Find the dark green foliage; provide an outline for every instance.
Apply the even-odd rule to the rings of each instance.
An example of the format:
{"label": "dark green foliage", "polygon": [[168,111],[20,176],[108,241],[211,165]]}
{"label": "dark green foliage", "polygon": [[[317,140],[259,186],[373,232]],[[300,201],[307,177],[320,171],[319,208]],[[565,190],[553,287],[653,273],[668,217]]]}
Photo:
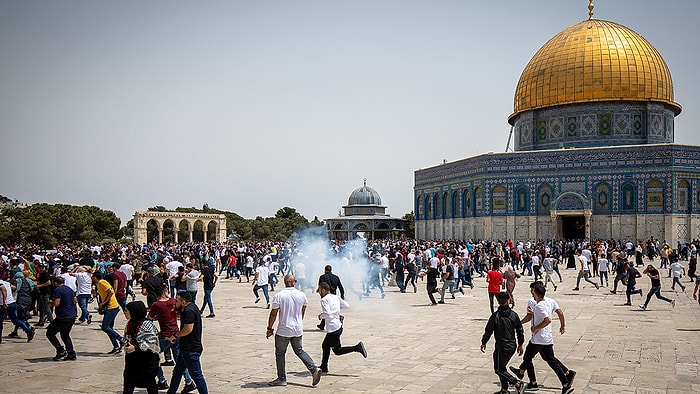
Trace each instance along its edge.
{"label": "dark green foliage", "polygon": [[412,211],[402,216],[401,220],[402,219],[405,220],[405,228],[404,235],[408,238],[412,239],[415,238],[415,219],[414,212]]}
{"label": "dark green foliage", "polygon": [[35,244],[47,248],[62,244],[89,243],[99,243],[103,240],[120,238],[120,220],[113,212],[104,210],[94,206],[75,206],[63,204],[51,204],[41,203],[26,207],[6,208],[0,217],[0,243],[6,244],[17,243]]}

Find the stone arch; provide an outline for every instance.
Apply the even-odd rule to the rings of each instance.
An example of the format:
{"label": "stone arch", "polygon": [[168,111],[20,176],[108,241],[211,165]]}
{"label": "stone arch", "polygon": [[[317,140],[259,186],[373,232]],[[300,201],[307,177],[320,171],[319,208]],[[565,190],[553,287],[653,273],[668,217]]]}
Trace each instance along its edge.
{"label": "stone arch", "polygon": [[[134,215],[134,242],[137,244],[143,244],[148,242],[147,237],[147,228],[148,222],[154,221],[158,228],[158,242],[163,243],[163,224],[168,220],[172,221],[174,228],[180,231],[183,220],[187,224],[190,241],[193,240],[194,223],[200,221],[204,229],[207,229],[210,223],[215,223],[215,241],[223,243],[226,239],[226,217],[222,214],[205,214],[195,213],[173,212],[137,211]],[[174,231],[175,238],[175,242],[180,242],[178,235],[179,231]],[[207,242],[207,234],[205,230],[204,235],[204,242]]]}
{"label": "stone arch", "polygon": [[474,189],[474,199],[473,197],[474,205],[474,215],[477,216],[481,215],[483,212],[483,195],[481,187],[477,187],[475,188]]}
{"label": "stone arch", "polygon": [[443,192],[441,198],[441,209],[440,214],[441,214],[440,218],[443,219],[447,218],[447,214],[449,211],[449,203],[448,192]]}

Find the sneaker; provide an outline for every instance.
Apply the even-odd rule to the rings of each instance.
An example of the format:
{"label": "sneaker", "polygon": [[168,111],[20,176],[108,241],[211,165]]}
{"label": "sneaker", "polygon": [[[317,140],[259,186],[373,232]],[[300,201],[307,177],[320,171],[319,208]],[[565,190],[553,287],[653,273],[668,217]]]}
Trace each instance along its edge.
{"label": "sneaker", "polygon": [[580,290],[577,286],[576,288],[571,289],[574,291],[579,291]]}
{"label": "sneaker", "polygon": [[633,304],[629,303],[625,303],[622,305],[626,306],[630,306]]}
{"label": "sneaker", "polygon": [[611,295],[612,294],[616,294],[616,291],[614,290],[610,290]]}
{"label": "sneaker", "polygon": [[569,386],[572,386],[574,379],[576,375],[576,371],[572,370],[569,370],[569,373],[566,375],[569,383]]}
{"label": "sneaker", "polygon": [[462,295],[465,295],[465,292],[464,291],[460,286],[459,290]]}
{"label": "sneaker", "polygon": [[516,393],[518,394],[522,394],[524,393],[526,388],[526,384],[525,382],[521,380],[520,382],[519,380],[520,386],[516,387]]}
{"label": "sneaker", "polygon": [[19,336],[17,332],[13,332],[9,334],[8,333],[8,338],[18,338]]}
{"label": "sneaker", "polygon": [[557,287],[555,284],[554,289],[554,291],[557,291]]}
{"label": "sneaker", "polygon": [[562,390],[562,394],[569,394],[573,392],[574,392],[574,388],[570,386],[566,387],[563,387]]}
{"label": "sneaker", "polygon": [[260,299],[258,296],[255,301],[255,303],[257,303],[261,300]]}
{"label": "sneaker", "polygon": [[269,382],[268,383],[269,386],[286,386],[287,384],[286,380],[285,380],[278,378],[274,380]]}
{"label": "sneaker", "polygon": [[312,380],[312,385],[315,386],[320,382],[321,377],[322,373],[321,369],[317,368],[316,368],[312,374],[313,379]]}
{"label": "sneaker", "polygon": [[119,353],[123,350],[119,347],[116,347],[114,348],[106,354],[114,354]]}
{"label": "sneaker", "polygon": [[438,304],[445,304],[445,302],[443,301],[438,301]]}
{"label": "sneaker", "polygon": [[365,347],[363,343],[364,342],[359,342],[357,346],[358,346],[358,351],[362,354],[364,358],[367,358],[367,352]]}
{"label": "sneaker", "polygon": [[162,381],[157,384],[157,389],[160,390],[166,390],[170,387],[169,386],[167,382],[168,381]]}
{"label": "sneaker", "polygon": [[59,361],[68,355],[66,351],[64,350],[65,351],[57,352],[57,354],[51,359],[54,361]]}
{"label": "sneaker", "polygon": [[171,361],[166,361],[161,363],[160,365],[163,366],[173,366],[175,365],[174,361],[170,360]]}
{"label": "sneaker", "polygon": [[73,355],[68,355],[61,360],[65,361],[75,361],[77,358],[75,354],[71,354]]}
{"label": "sneaker", "polygon": [[29,333],[27,333],[27,342],[31,342],[35,336],[36,332],[36,331],[32,326]]}
{"label": "sneaker", "polygon": [[216,316],[214,315],[216,314],[212,313],[208,315],[204,318],[213,318]]}
{"label": "sneaker", "polygon": [[185,384],[184,388],[182,389],[181,394],[183,394],[191,392],[197,389],[197,387],[193,380],[191,383]]}
{"label": "sneaker", "polygon": [[526,390],[535,391],[539,390],[539,387],[537,383],[527,383],[526,388]]}
{"label": "sneaker", "polygon": [[88,325],[91,324],[92,320],[92,315],[88,315],[87,319],[87,323]]}
{"label": "sneaker", "polygon": [[676,301],[674,298],[671,303],[673,308],[675,308]]}
{"label": "sneaker", "polygon": [[646,306],[644,304],[640,304],[639,306],[642,310],[646,310]]}
{"label": "sneaker", "polygon": [[271,304],[267,303],[266,309],[270,309],[270,305]]}
{"label": "sneaker", "polygon": [[324,326],[323,326],[320,324],[318,324],[317,327],[319,330],[324,330]]}
{"label": "sneaker", "polygon": [[523,379],[524,375],[524,373],[520,372],[520,369],[510,366],[509,369],[512,373],[520,379]]}

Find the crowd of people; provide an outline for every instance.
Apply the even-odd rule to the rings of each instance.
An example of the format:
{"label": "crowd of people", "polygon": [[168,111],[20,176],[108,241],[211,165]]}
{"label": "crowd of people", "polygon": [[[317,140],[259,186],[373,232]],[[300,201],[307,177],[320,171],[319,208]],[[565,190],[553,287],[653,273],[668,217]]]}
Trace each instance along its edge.
{"label": "crowd of people", "polygon": [[[696,273],[698,241],[673,247],[653,239],[635,243],[612,240],[516,242],[511,240],[476,241],[366,240],[341,242],[319,239],[284,242],[243,242],[89,246],[75,247],[61,246],[49,251],[22,245],[0,246],[0,272],[1,322],[7,319],[14,328],[7,337],[16,338],[24,331],[28,343],[34,339],[38,327],[46,326],[45,336],[55,349],[54,361],[75,361],[76,353],[70,334],[74,325],[90,325],[96,310],[102,317],[100,325],[112,347],[106,354],[125,354],[124,392],[132,392],[135,387],[147,387],[149,393],[167,389],[170,394],[176,392],[184,376],[184,391],[208,392],[200,361],[202,350],[202,318],[216,318],[213,293],[217,283],[226,280],[249,283],[256,303],[261,302],[260,291],[270,312],[267,337],[274,335],[278,375],[271,385],[285,385],[284,354],[289,343],[312,374],[314,386],[328,369],[330,351],[338,355],[356,352],[368,357],[363,343],[341,347],[342,321],[341,309],[349,306],[345,296],[352,294],[359,300],[377,294],[382,299],[386,296],[385,287],[396,287],[399,293],[416,292],[423,280],[430,305],[444,304],[448,292],[452,300],[472,287],[477,276],[488,282],[488,297],[492,314],[482,342],[482,349],[492,333],[496,338],[494,365],[505,393],[510,383],[518,389],[536,386],[531,360],[538,352],[559,377],[566,393],[574,379],[550,349],[552,312],[558,314],[563,334],[564,320],[557,303],[544,295],[550,289],[555,292],[562,282],[561,268],[578,270],[574,291],[582,291],[581,280],[595,290],[613,285],[609,292],[616,295],[619,282],[625,286],[626,305],[631,305],[631,295],[644,294],[637,282],[645,274],[651,282],[640,308],[646,310],[653,295],[675,307],[675,301],[661,295],[661,277],[667,272],[672,281],[671,289],[687,290],[682,279],[685,275],[695,284],[693,296],[696,300],[700,281]],[[301,347],[301,321],[307,304],[306,290],[320,293],[322,310],[318,328],[325,331],[322,364],[318,368]],[[520,379],[526,371],[531,380],[527,384],[507,373],[505,366],[516,350],[522,354],[521,325],[532,320],[533,333],[543,331],[527,347],[523,363],[514,374]],[[528,314],[517,327],[513,292],[518,280],[530,276],[532,298],[528,305]],[[129,322],[124,332],[114,328],[115,320],[121,311]],[[174,366],[170,380],[166,379],[163,366]],[[281,278],[283,289],[274,292]],[[146,302],[136,300],[138,290]],[[276,333],[272,326],[279,321]],[[651,263],[659,259],[658,268]],[[198,298],[200,287],[204,294]]]}

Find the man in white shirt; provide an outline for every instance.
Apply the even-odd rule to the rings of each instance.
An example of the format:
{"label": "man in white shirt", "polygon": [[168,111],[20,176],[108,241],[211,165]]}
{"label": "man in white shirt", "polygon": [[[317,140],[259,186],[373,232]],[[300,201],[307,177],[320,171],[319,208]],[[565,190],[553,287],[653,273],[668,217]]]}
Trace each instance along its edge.
{"label": "man in white shirt", "polygon": [[132,296],[132,301],[134,301],[136,296],[133,290],[133,278],[134,268],[128,259],[124,258],[119,268],[120,271],[124,272],[127,282],[127,293]]}
{"label": "man in white shirt", "polygon": [[166,269],[168,270],[170,291],[171,298],[175,298],[176,294],[176,280],[175,278],[178,273],[179,267],[184,265],[181,262],[174,260],[170,257],[165,257],[163,261],[164,261]]}
{"label": "man in white shirt", "polygon": [[684,293],[686,289],[685,286],[681,284],[680,278],[687,273],[684,268],[679,261],[675,261],[669,266],[673,279],[671,290],[675,290],[675,285],[678,284],[681,288]]}
{"label": "man in white shirt", "polygon": [[510,366],[510,371],[514,373],[519,379],[523,379],[526,370],[530,382],[526,385],[526,389],[538,389],[534,366],[532,362],[535,355],[539,354],[555,373],[562,384],[562,394],[568,394],[574,391],[572,385],[576,372],[567,368],[554,356],[552,329],[552,314],[557,312],[560,322],[560,333],[565,334],[565,321],[563,313],[555,300],[545,296],[546,290],[541,282],[532,282],[531,291],[533,297],[528,303],[528,313],[521,322],[531,321],[531,327],[532,337],[526,348],[522,363],[518,369]]}
{"label": "man in white shirt", "polygon": [[79,324],[85,323],[90,324],[92,320],[92,317],[87,306],[92,295],[92,273],[91,275],[92,268],[81,265],[79,265],[71,271],[70,275],[74,276],[76,281],[76,291],[78,304],[81,311],[81,315],[79,318]]}
{"label": "man in white shirt", "polygon": [[253,283],[253,292],[256,297],[255,303],[258,303],[260,300],[258,290],[262,289],[267,304],[266,308],[269,309],[270,307],[270,302],[268,290],[269,280],[269,276],[270,270],[261,259],[256,269],[254,278]]}
{"label": "man in white shirt", "polygon": [[322,311],[318,318],[325,321],[325,327],[326,335],[322,344],[322,362],[320,368],[322,372],[328,373],[328,363],[331,350],[338,356],[349,353],[356,352],[361,353],[366,359],[367,353],[364,344],[360,342],[354,346],[342,347],[340,338],[343,332],[342,323],[340,316],[340,308],[345,309],[349,308],[349,304],[343,299],[331,293],[329,283],[323,282],[319,284],[318,292],[321,297],[321,307]]}
{"label": "man in white shirt", "polygon": [[580,269],[578,274],[576,287],[571,290],[578,291],[579,289],[579,285],[582,278],[587,282],[593,284],[599,290],[599,285],[595,282],[590,279],[589,261],[586,257],[582,255],[582,249],[577,249],[577,259],[580,265]]}
{"label": "man in white shirt", "polygon": [[284,277],[285,289],[276,293],[272,303],[272,308],[269,315],[266,335],[266,339],[274,334],[273,326],[279,314],[279,322],[275,336],[275,351],[277,378],[267,384],[274,386],[287,386],[285,353],[290,343],[295,353],[313,375],[312,385],[315,386],[319,383],[322,373],[321,369],[316,367],[312,359],[302,348],[302,339],[303,329],[302,322],[308,302],[305,294],[295,288],[296,280],[293,275],[289,274]]}

